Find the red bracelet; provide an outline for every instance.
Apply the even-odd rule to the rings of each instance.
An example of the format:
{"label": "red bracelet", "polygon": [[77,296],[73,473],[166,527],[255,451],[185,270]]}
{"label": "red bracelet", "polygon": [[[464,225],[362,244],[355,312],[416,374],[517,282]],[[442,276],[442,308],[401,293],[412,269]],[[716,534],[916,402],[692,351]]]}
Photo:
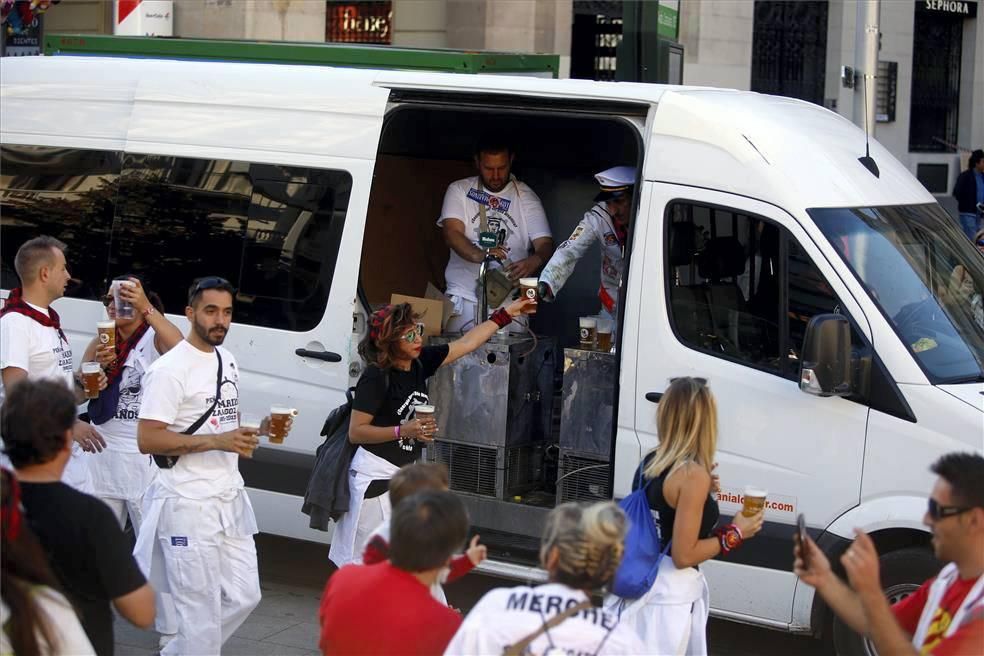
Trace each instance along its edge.
{"label": "red bracelet", "polygon": [[740,530],[734,523],[715,529],[714,533],[719,539],[722,553],[726,555],[740,546],[743,542],[743,537]]}
{"label": "red bracelet", "polygon": [[499,328],[503,328],[512,323],[513,319],[504,308],[500,308],[488,318],[495,323]]}

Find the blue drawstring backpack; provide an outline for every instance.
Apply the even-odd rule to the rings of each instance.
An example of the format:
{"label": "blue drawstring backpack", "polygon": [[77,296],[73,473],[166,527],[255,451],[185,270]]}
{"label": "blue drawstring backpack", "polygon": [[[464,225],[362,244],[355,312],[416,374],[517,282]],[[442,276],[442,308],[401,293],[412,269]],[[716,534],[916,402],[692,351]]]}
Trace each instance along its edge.
{"label": "blue drawstring backpack", "polygon": [[624,544],[623,559],[613,579],[611,589],[612,593],[624,599],[637,599],[649,591],[655,581],[661,560],[669,550],[669,543],[661,550],[661,539],[648,502],[647,491],[652,479],[642,486],[643,465],[640,464],[637,475],[637,489],[621,500],[619,506],[627,516],[629,525]]}

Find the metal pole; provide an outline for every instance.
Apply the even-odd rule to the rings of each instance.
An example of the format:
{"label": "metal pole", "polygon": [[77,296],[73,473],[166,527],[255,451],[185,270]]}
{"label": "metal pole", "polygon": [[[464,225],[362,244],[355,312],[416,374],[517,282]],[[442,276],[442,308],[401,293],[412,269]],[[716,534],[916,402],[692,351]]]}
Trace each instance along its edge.
{"label": "metal pole", "polygon": [[855,68],[857,76],[854,99],[854,122],[862,128],[867,126],[869,136],[874,136],[875,131],[876,89],[876,80],[878,61],[878,45],[880,0],[857,0],[856,36],[855,49]]}

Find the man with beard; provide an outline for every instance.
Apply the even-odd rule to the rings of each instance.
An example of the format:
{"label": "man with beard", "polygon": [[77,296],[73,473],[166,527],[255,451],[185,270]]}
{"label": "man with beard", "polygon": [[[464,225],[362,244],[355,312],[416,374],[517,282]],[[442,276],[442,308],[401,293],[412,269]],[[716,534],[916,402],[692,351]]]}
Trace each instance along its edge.
{"label": "man with beard", "polygon": [[923,522],[932,531],[932,546],[936,557],[946,564],[937,576],[925,582],[918,590],[890,606],[882,589],[878,554],[871,537],[856,529],[856,540],[840,559],[851,585],[843,582],[832,570],[827,558],[811,539],[795,549],[794,570],[803,582],[814,587],[831,609],[856,632],[869,636],[879,654],[952,656],[981,653],[984,645],[984,457],[975,453],[951,453],[943,456],[929,469],[938,476],[930,494]]}
{"label": "man with beard", "polygon": [[503,263],[506,273],[515,286],[520,278],[534,275],[549,259],[553,251],[553,241],[542,204],[531,188],[510,174],[515,155],[506,143],[486,136],[478,144],[474,158],[479,175],[452,182],[446,192],[438,225],[442,228],[444,239],[451,251],[445,274],[447,285],[446,294],[455,306],[446,328],[452,332],[466,329],[474,321],[478,295],[478,278],[480,266],[488,253]]}
{"label": "man with beard", "polygon": [[153,454],[162,471],[145,495],[144,514],[135,554],[145,574],[173,596],[178,632],[161,650],[162,654],[219,654],[221,647],[261,600],[254,535],[258,531],[254,513],[238,468],[238,456],[251,457],[258,443],[257,435],[239,427],[238,368],[232,353],[221,347],[232,320],[234,288],[223,278],[207,277],[196,280],[189,291],[186,315],[192,328],[187,337],[153,363],[146,372],[144,394],[139,413],[138,446],[141,452]]}

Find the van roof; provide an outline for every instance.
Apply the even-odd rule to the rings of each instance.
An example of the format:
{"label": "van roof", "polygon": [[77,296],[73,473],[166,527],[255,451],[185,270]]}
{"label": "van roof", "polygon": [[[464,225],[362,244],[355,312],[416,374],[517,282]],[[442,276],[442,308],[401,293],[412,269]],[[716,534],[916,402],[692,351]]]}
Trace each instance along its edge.
{"label": "van roof", "polygon": [[872,139],[871,153],[882,173],[876,180],[857,160],[865,150],[863,131],[842,117],[813,103],[743,91],[696,87],[496,75],[477,75],[266,64],[94,57],[44,57],[4,58],[0,63],[0,138],[2,142],[136,150],[155,153],[165,144],[177,145],[189,156],[200,146],[368,160],[375,159],[381,121],[391,89],[407,89],[646,104],[658,108],[649,125],[644,178],[745,194],[787,208],[929,203],[935,200],[889,152]]}

